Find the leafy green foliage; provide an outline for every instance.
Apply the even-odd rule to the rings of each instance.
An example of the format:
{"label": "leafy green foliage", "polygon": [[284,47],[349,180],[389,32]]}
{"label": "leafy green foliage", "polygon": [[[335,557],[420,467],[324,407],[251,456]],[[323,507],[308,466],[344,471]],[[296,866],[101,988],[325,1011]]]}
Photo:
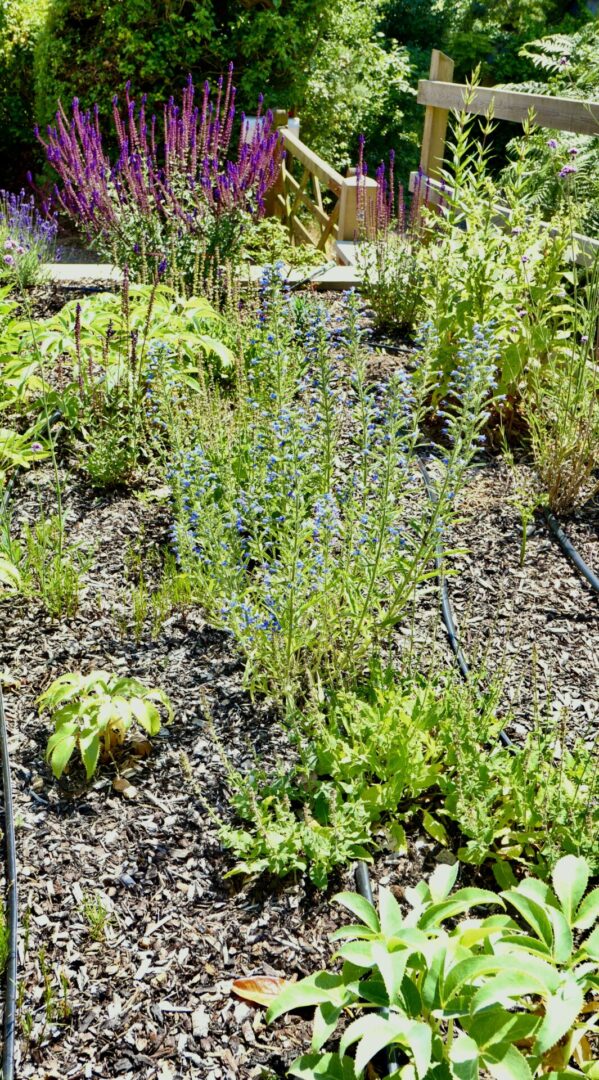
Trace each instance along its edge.
{"label": "leafy green foliage", "polygon": [[15,187],[23,182],[26,169],[31,166],[32,148],[31,136],[34,120],[34,95],[31,74],[36,41],[43,23],[49,0],[3,0],[0,10],[0,155],[2,162],[2,186]]}
{"label": "leafy green foliage", "polygon": [[448,675],[435,680],[412,676],[402,680],[377,674],[359,692],[346,690],[332,695],[325,705],[289,714],[286,727],[296,746],[298,759],[291,769],[287,761],[279,762],[274,773],[257,760],[246,775],[228,767],[231,805],[245,827],[222,825],[220,838],[238,860],[234,873],[258,874],[264,871],[283,876],[297,869],[306,870],[317,887],[324,887],[331,869],[373,849],[382,836],[393,850],[407,850],[409,823],[416,818],[440,845],[450,845],[451,822],[460,832],[459,860],[476,865],[492,861],[499,882],[511,874],[506,863],[535,864],[544,877],[563,853],[585,854],[594,871],[599,869],[599,780],[592,750],[579,745],[568,751],[558,735],[538,726],[517,753],[497,744],[496,691],[483,695],[474,683],[464,689]]}
{"label": "leafy green foliage", "polygon": [[[530,876],[498,895],[472,886],[452,892],[458,868],[440,865],[430,879],[404,891],[411,909],[405,915],[390,890],[379,888],[379,912],[359,894],[341,893],[335,899],[350,911],[356,921],[331,935],[342,943],[335,956],[343,962],[340,974],[321,972],[286,987],[267,1011],[271,1022],[287,1011],[303,1007],[316,1006],[311,1052],[293,1063],[289,1074],[311,1080],[321,1077],[360,1080],[379,1051],[393,1048],[405,1064],[399,1074],[425,1080],[445,1076],[461,1080],[489,1075],[500,1080],[522,1080],[545,1075],[592,1076],[592,1050],[588,1038],[595,1024],[594,996],[599,986],[599,889],[585,894],[590,872],[585,860],[568,855],[555,864],[552,887]],[[345,1012],[355,1017],[344,1029],[337,1053],[321,1053]],[[469,917],[448,928],[445,924],[479,906],[499,907],[503,912],[482,918]]]}
{"label": "leafy green foliage", "polygon": [[274,264],[280,262],[294,268],[308,269],[326,263],[326,256],[323,252],[304,244],[291,244],[288,230],[277,218],[267,217],[255,222],[250,222],[244,232],[243,243],[244,257],[255,264]]}
{"label": "leafy green foliage", "polygon": [[[587,235],[599,235],[599,184],[597,180],[599,161],[599,139],[595,136],[582,136],[564,132],[537,131],[524,144],[521,197],[527,206],[538,208],[546,218],[561,205],[563,185],[560,181],[559,168],[568,158],[569,152],[575,152],[577,218],[579,230]],[[596,101],[599,87],[599,22],[595,19],[576,33],[554,35],[530,42],[521,52],[536,68],[537,79],[518,86],[519,90]],[[505,176],[510,177],[512,170],[508,164]]]}
{"label": "leafy green foliage", "polygon": [[163,691],[155,688],[146,688],[138,679],[118,676],[106,671],[96,670],[85,676],[78,673],[65,674],[54,681],[38,699],[39,713],[49,711],[56,729],[48,742],[46,755],[57,778],[61,776],[76,751],[80,754],[88,780],[95,773],[101,755],[109,759],[124,741],[126,734],[136,723],[150,736],[157,734],[161,726],[159,703],[165,708],[169,719],[173,717],[172,707]]}

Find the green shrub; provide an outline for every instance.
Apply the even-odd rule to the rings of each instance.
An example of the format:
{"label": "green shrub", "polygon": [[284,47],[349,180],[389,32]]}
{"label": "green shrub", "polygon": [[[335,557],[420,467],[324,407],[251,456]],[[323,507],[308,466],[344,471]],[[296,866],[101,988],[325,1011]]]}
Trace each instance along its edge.
{"label": "green shrub", "polygon": [[1,186],[15,187],[22,183],[25,173],[31,162],[33,141],[32,136],[34,105],[34,98],[31,72],[35,45],[40,28],[43,23],[48,0],[4,0],[0,6],[0,136]]}
{"label": "green shrub", "polygon": [[121,91],[129,79],[134,93],[147,93],[150,109],[155,108],[180,88],[189,72],[199,84],[204,77],[214,81],[230,60],[234,62],[239,107],[253,112],[258,94],[265,93],[267,106],[298,109],[306,123],[306,130],[322,149],[344,163],[356,154],[359,132],[398,134],[399,126],[398,92],[406,90],[405,78],[408,66],[404,55],[376,32],[381,0],[367,5],[359,0],[294,0],[266,6],[231,0],[219,5],[210,1],[176,4],[140,0],[49,0],[47,17],[35,51],[35,113],[41,128],[53,118],[59,98],[66,107],[75,95],[88,107],[97,101],[103,114],[109,110],[113,95]]}

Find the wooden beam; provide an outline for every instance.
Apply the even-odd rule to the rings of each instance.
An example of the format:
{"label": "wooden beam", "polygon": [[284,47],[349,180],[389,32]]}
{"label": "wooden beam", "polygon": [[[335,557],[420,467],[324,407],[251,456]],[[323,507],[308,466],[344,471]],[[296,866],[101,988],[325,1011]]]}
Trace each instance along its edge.
{"label": "wooden beam", "polygon": [[322,158],[311,150],[286,128],[281,128],[280,132],[286,149],[291,156],[295,158],[323,183],[327,187],[336,193],[340,194],[344,178]]}
{"label": "wooden beam", "polygon": [[[599,103],[505,90],[479,87],[471,90],[465,85],[431,79],[419,81],[417,101],[433,111],[463,110],[479,115],[485,115],[492,104],[494,118],[522,123],[526,120],[531,110],[534,114],[534,121],[538,126],[587,135],[599,135]],[[423,169],[429,177],[436,176],[429,170]],[[466,101],[468,94],[472,95],[471,101]]]}
{"label": "wooden beam", "polygon": [[[432,105],[427,106],[425,114],[421,152],[420,167],[427,176],[434,177],[440,176],[443,163],[449,114],[448,107],[440,108]],[[454,61],[439,50],[433,50],[431,55],[430,80],[441,80],[445,84],[451,84],[454,68]]]}
{"label": "wooden beam", "polygon": [[316,246],[320,250],[325,250],[326,244],[330,235],[338,235],[339,230],[338,228],[337,221],[339,216],[340,204],[338,200],[337,202],[330,215],[329,214],[328,222],[323,230]]}

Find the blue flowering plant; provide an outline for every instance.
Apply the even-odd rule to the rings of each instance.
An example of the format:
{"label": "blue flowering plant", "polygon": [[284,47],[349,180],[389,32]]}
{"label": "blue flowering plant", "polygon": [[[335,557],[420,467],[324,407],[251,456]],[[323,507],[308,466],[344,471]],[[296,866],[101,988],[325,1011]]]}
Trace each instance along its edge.
{"label": "blue flowering plant", "polygon": [[[368,378],[368,349],[357,298],[350,293],[333,316],[317,301],[308,310],[303,302],[300,326],[277,270],[268,270],[263,279],[256,327],[245,356],[246,373],[236,387],[234,404],[208,389],[194,415],[172,437],[177,449],[170,475],[175,513],[173,539],[182,567],[194,578],[211,617],[234,635],[246,659],[248,685],[291,704],[308,685],[334,685],[361,672],[400,621],[418,586],[435,574],[434,560],[439,534],[453,517],[453,500],[473,451],[491,390],[493,364],[473,363],[447,404],[450,443],[445,462],[439,462],[436,504],[423,499],[416,457],[422,439],[420,427],[430,389],[424,349],[419,379],[400,369],[384,384]],[[475,349],[487,357],[491,346],[484,335]]]}
{"label": "blue flowering plant", "polygon": [[58,259],[57,237],[58,225],[56,216],[45,219],[35,207],[33,197],[28,197],[23,190],[18,194],[0,191],[0,280],[25,288],[38,284],[44,278],[44,264]]}

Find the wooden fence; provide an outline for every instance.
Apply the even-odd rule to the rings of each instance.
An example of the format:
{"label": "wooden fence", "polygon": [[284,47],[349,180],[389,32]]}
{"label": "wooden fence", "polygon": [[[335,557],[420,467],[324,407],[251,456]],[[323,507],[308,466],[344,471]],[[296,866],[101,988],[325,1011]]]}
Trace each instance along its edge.
{"label": "wooden fence", "polygon": [[[274,116],[284,142],[286,154],[277,183],[270,193],[268,211],[286,224],[295,239],[324,251],[333,250],[338,262],[355,266],[356,244],[364,230],[364,222],[370,219],[377,196],[377,183],[374,179],[349,175],[344,177],[304,143],[293,131],[286,127],[288,114],[280,109]],[[485,116],[491,107],[495,118],[523,124],[532,113],[536,126],[586,135],[599,135],[599,103],[505,90],[498,88],[471,87],[453,82],[454,61],[439,50],[432,50],[429,78],[419,82],[417,100],[425,109],[419,173],[411,175],[410,186],[413,192],[418,181],[420,193],[426,191],[427,201],[435,205],[451,193],[441,181],[450,112],[462,111]],[[599,240],[577,235],[577,261],[584,262],[599,255]],[[498,206],[498,217],[508,222],[511,213],[506,207]]]}
{"label": "wooden fence", "polygon": [[360,223],[371,200],[376,198],[377,183],[369,178],[357,179],[355,175],[344,177],[310,148],[293,132],[281,124],[286,123],[286,113],[277,113],[275,117],[286,151],[278,181],[270,195],[269,212],[283,221],[296,239],[324,251],[336,241],[354,241],[360,233]]}
{"label": "wooden fence", "polygon": [[[452,193],[440,180],[445,156],[447,132],[450,111],[464,111],[477,115],[485,115],[492,109],[493,117],[517,123],[524,123],[532,114],[535,126],[586,135],[599,135],[599,103],[505,90],[498,88],[471,87],[453,82],[454,61],[439,50],[432,50],[429,80],[419,80],[417,102],[426,106],[419,174],[413,173],[410,178],[410,189],[414,192],[417,183],[420,191],[426,190],[428,203],[436,204]],[[577,248],[575,258],[577,263],[585,264],[595,259],[599,253],[599,240],[574,233]],[[509,222],[510,210],[503,206],[497,206],[498,218]]]}

